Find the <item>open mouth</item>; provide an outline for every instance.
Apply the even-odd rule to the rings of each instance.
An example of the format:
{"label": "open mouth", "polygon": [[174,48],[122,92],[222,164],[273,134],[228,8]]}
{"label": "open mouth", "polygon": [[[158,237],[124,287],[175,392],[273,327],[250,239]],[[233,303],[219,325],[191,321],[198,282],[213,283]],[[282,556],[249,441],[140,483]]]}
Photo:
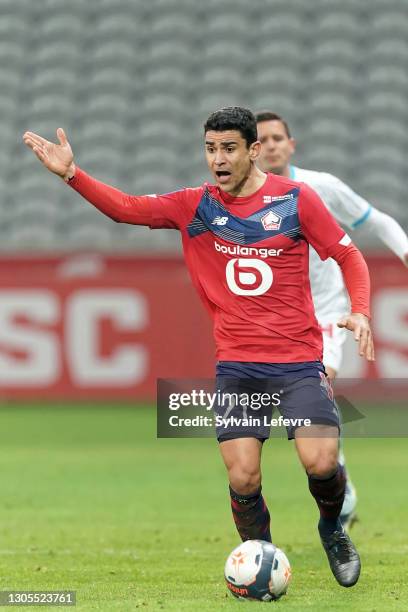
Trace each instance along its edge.
{"label": "open mouth", "polygon": [[231,175],[231,172],[227,171],[216,171],[215,173],[217,178],[220,183],[224,183],[228,181]]}

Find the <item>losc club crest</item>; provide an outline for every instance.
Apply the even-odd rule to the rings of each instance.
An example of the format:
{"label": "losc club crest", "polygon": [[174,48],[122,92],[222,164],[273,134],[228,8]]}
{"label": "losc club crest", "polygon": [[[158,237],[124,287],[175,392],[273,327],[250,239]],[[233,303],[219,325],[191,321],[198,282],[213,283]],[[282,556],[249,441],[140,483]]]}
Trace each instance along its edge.
{"label": "losc club crest", "polygon": [[278,215],[272,211],[268,211],[262,218],[261,216],[261,221],[263,226],[265,230],[269,231],[278,230],[280,227],[282,220],[282,218]]}

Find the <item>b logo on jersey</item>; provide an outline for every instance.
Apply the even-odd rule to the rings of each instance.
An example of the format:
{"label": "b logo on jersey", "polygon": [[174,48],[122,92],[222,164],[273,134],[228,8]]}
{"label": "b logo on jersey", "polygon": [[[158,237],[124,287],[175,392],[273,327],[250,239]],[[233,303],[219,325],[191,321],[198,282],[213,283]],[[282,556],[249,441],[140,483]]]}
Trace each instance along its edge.
{"label": "b logo on jersey", "polygon": [[271,268],[265,261],[257,259],[243,258],[239,259],[235,258],[228,261],[226,268],[226,278],[229,289],[236,295],[247,296],[258,296],[264,294],[271,287],[273,280],[273,273]]}
{"label": "b logo on jersey", "polygon": [[269,231],[278,230],[280,227],[282,221],[282,217],[281,217],[272,211],[268,211],[262,218],[261,216],[261,221],[263,226],[265,230]]}

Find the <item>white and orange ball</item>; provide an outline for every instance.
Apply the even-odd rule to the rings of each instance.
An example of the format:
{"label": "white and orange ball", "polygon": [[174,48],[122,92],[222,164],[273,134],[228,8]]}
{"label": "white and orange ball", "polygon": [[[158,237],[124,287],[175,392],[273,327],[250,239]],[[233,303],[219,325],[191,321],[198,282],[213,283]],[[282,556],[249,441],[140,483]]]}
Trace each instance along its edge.
{"label": "white and orange ball", "polygon": [[291,570],[289,562],[284,552],[269,542],[258,540],[249,540],[242,543],[230,553],[225,564],[225,578],[228,589],[235,597],[242,599],[254,599],[264,601],[276,600],[286,593],[291,576]]}

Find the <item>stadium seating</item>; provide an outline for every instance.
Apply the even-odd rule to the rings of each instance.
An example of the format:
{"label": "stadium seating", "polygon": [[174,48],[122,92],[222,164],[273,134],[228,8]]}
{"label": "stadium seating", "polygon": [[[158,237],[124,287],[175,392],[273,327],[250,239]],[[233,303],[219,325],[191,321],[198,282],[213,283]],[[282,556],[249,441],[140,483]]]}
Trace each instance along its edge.
{"label": "stadium seating", "polygon": [[[405,155],[408,148],[407,111],[408,77],[408,17],[405,0],[250,0],[208,0],[204,3],[187,0],[74,0],[68,5],[62,0],[0,0],[0,70],[2,141],[0,155],[1,223],[1,248],[26,248],[177,249],[179,241],[174,232],[152,234],[149,230],[116,225],[96,213],[56,179],[47,175],[20,142],[23,130],[31,129],[53,140],[57,126],[64,126],[73,144],[78,164],[99,178],[134,193],[164,192],[208,179],[202,147],[202,126],[209,112],[223,105],[242,104],[256,110],[268,108],[285,116],[299,142],[296,164],[329,171],[349,182],[355,190],[392,213],[404,224],[408,223],[408,209],[403,201]],[[41,211],[42,223],[35,222],[35,211]]]}

